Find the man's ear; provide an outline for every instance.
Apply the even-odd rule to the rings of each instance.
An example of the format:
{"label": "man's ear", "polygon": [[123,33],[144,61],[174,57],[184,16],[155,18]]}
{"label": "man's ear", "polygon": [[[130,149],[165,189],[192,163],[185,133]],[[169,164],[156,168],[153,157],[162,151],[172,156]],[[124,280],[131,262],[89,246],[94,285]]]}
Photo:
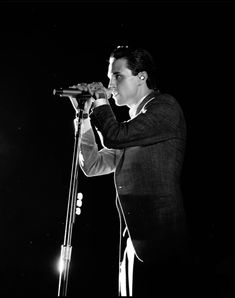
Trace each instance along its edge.
{"label": "man's ear", "polygon": [[139,71],[138,76],[140,80],[145,80],[146,82],[148,75],[147,77],[147,72],[143,71],[141,72],[140,73]]}

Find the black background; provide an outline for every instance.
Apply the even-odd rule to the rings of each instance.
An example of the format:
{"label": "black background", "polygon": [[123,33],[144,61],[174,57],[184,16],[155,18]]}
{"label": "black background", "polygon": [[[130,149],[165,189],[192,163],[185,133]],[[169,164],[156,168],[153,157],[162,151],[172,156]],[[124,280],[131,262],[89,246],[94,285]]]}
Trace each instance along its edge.
{"label": "black background", "polygon": [[[74,139],[73,125],[74,111],[68,99],[53,96],[53,89],[70,86],[79,82],[101,81],[107,85],[107,59],[110,52],[116,45],[132,43],[138,44],[150,50],[158,65],[161,91],[170,93],[177,98],[184,111],[188,126],[188,137],[184,169],[182,177],[184,196],[195,258],[199,265],[198,280],[203,280],[201,293],[233,295],[235,278],[234,237],[233,171],[231,146],[234,134],[232,128],[234,92],[234,16],[235,8],[233,2],[215,1],[192,2],[188,1],[138,2],[134,1],[104,2],[62,2],[56,1],[32,2],[1,2],[0,7],[0,212],[1,241],[0,295],[57,295],[58,279],[57,262],[63,242]],[[84,196],[81,216],[77,216],[73,231],[72,250],[68,295],[95,296],[117,295],[118,219],[114,202],[113,175],[88,179],[80,172],[79,187]],[[116,108],[111,98],[111,103],[120,121],[128,118],[127,108]]]}

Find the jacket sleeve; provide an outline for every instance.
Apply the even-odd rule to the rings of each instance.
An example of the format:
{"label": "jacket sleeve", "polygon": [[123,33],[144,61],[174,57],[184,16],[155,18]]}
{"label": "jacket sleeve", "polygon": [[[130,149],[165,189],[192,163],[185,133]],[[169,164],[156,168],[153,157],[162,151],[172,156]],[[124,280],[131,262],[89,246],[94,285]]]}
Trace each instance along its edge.
{"label": "jacket sleeve", "polygon": [[95,141],[95,137],[92,128],[82,135],[80,147],[79,157],[79,161],[80,167],[84,173],[87,177],[109,174],[115,171],[117,163],[122,155],[122,150],[119,150],[104,148],[98,151],[98,147]]}
{"label": "jacket sleeve", "polygon": [[110,106],[111,105],[103,105],[94,109],[92,117],[96,126],[103,136],[104,145],[109,148],[121,149],[126,147],[135,146],[148,145],[173,138],[185,138],[184,131],[185,129],[184,124],[184,120],[182,112],[179,106],[176,102],[154,100],[147,104],[143,111],[134,118],[125,122],[119,123],[116,119]]}

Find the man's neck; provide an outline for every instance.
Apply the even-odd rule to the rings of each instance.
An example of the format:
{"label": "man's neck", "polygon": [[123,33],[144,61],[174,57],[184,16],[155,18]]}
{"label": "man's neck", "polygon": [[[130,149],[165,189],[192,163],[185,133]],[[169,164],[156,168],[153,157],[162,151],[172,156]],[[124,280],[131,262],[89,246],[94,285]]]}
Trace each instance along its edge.
{"label": "man's neck", "polygon": [[145,98],[154,90],[151,89],[149,89],[147,90],[140,95],[139,94],[138,99],[129,105],[127,106],[131,109],[133,109],[133,108],[138,106],[144,99]]}

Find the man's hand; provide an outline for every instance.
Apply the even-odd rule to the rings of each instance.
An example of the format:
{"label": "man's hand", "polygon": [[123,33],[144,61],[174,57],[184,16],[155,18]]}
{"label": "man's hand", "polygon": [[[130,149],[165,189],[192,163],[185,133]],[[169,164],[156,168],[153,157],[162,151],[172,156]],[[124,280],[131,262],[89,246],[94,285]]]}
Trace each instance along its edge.
{"label": "man's hand", "polygon": [[88,84],[88,89],[91,94],[92,94],[93,98],[97,99],[104,98],[102,99],[107,99],[108,97],[108,89],[105,88],[101,82],[94,82],[90,84]]}
{"label": "man's hand", "polygon": [[[82,83],[80,84],[74,85],[69,88],[72,88],[77,89],[81,91],[88,92],[91,94],[91,98],[87,99],[84,105],[84,112],[85,114],[89,114],[90,109],[93,101],[95,100],[92,96],[92,92],[91,92],[87,83]],[[78,103],[75,97],[71,96],[69,97],[75,110],[78,112],[79,111],[78,104]]]}
{"label": "man's hand", "polygon": [[[74,88],[79,90],[81,91],[88,92],[91,94],[91,98],[86,101],[84,107],[84,113],[89,114],[89,112],[93,102],[97,99],[101,99],[99,98],[105,99],[109,99],[111,95],[111,91],[109,89],[105,88],[101,82],[95,82],[91,83],[81,83],[70,87],[70,88]],[[75,98],[71,96],[70,99],[76,111],[78,111],[78,104],[76,98]]]}

